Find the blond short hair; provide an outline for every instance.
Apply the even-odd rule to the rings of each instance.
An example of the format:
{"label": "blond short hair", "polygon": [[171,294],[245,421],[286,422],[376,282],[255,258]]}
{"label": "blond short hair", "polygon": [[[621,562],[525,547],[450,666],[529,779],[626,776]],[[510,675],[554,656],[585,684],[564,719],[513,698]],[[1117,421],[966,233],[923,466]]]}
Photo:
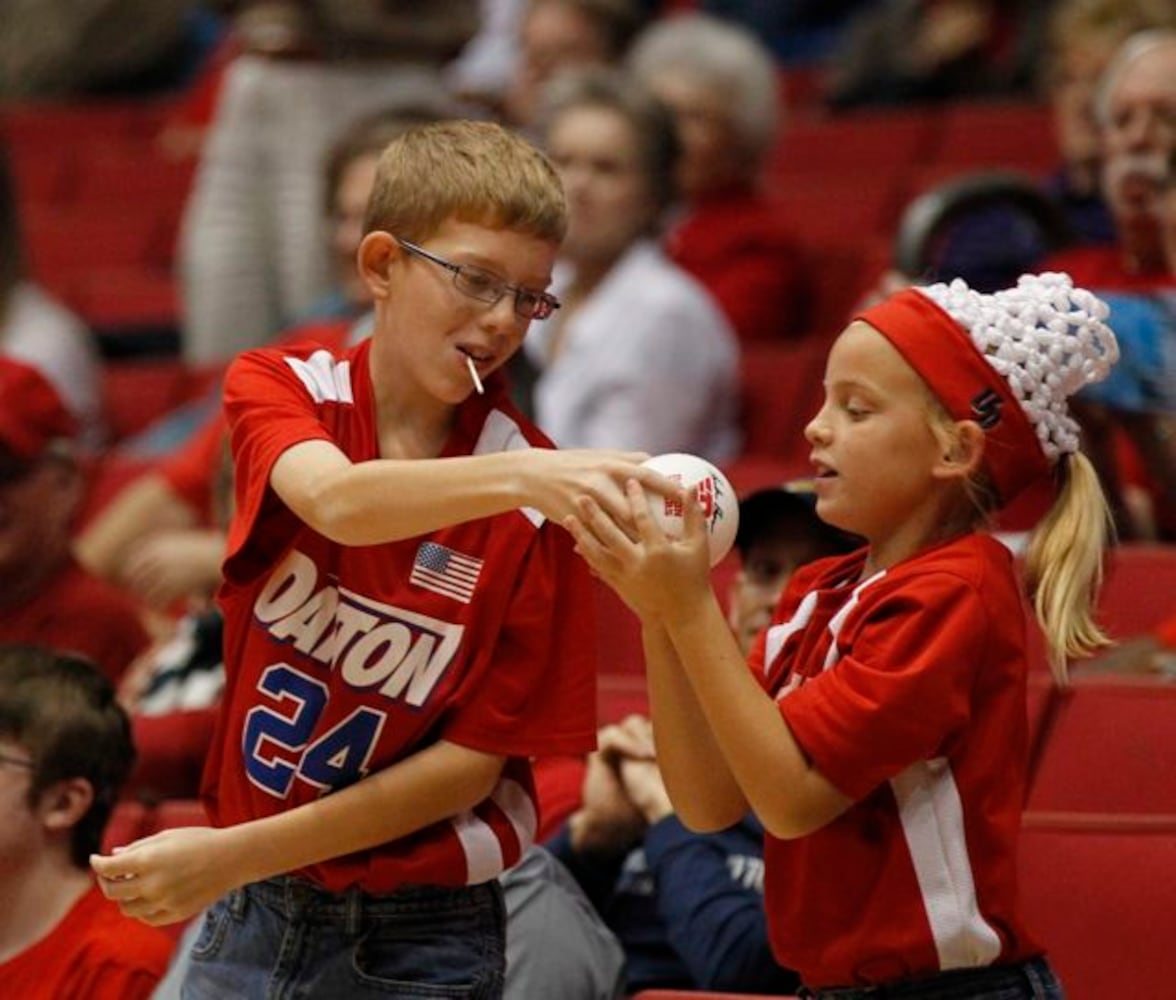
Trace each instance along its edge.
{"label": "blond short hair", "polygon": [[495,123],[463,120],[448,120],[412,128],[391,142],[381,155],[365,222],[365,232],[383,230],[416,243],[427,239],[449,218],[490,227],[511,230],[559,244],[566,233],[566,205],[561,182],[547,156],[515,133]]}

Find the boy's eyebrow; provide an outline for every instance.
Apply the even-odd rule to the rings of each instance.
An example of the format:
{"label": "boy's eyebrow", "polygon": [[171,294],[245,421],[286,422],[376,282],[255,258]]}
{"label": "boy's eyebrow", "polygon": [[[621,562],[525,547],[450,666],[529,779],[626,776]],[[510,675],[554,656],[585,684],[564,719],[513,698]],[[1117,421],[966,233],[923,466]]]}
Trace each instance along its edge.
{"label": "boy's eyebrow", "polygon": [[[490,259],[475,251],[471,251],[466,254],[467,260],[454,260],[454,263],[477,267],[506,280],[509,278],[505,273],[506,269],[500,266],[498,262]],[[546,278],[536,283],[526,282],[519,285],[529,290],[544,291],[551,283],[554,275],[548,274]],[[454,254],[461,254],[464,252],[459,249]]]}

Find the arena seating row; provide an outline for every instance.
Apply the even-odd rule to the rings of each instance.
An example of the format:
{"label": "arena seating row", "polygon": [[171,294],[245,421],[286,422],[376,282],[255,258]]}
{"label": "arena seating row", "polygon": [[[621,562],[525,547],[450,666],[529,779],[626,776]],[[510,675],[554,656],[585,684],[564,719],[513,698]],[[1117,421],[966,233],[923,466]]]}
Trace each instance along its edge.
{"label": "arena seating row", "polygon": [[[160,138],[173,108],[168,101],[17,105],[0,106],[0,129],[12,158],[34,276],[91,322],[113,354],[125,353],[108,342],[175,319],[174,259],[176,234],[195,168],[195,159],[168,154]],[[1036,104],[960,104],[914,111],[858,112],[837,117],[810,110],[791,117],[772,160],[772,176],[803,248],[809,252],[814,298],[808,325],[817,332],[831,332],[888,259],[890,235],[904,205],[928,185],[950,174],[985,166],[1005,166],[1042,174],[1052,166],[1054,153],[1047,108]]]}
{"label": "arena seating row", "polygon": [[[195,163],[166,154],[160,139],[174,106],[166,101],[20,105],[0,107],[0,129],[10,150],[21,204],[29,259],[34,276],[91,323],[108,364],[112,424],[118,437],[140,428],[177,401],[169,391],[125,392],[126,386],[143,386],[142,367],[126,370],[130,362],[161,361],[155,370],[166,389],[182,382],[177,353],[179,304],[175,276],[175,242]],[[1042,173],[1052,164],[1052,137],[1046,108],[1037,104],[976,104],[829,116],[811,105],[791,117],[771,165],[783,203],[806,255],[809,299],[805,326],[812,332],[800,342],[749,350],[743,366],[746,449],[754,464],[771,454],[785,467],[799,466],[805,445],[799,431],[811,410],[813,378],[831,336],[840,329],[848,312],[891,262],[894,227],[905,203],[927,185],[951,173],[996,163]]]}

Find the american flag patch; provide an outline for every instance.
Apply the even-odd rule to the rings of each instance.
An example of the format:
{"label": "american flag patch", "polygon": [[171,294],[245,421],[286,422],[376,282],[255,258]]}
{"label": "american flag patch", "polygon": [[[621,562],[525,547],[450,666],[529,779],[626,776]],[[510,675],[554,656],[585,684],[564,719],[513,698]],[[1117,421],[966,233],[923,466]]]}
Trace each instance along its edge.
{"label": "american flag patch", "polygon": [[465,603],[469,602],[479,578],[483,561],[460,553],[436,543],[424,541],[418,549],[410,575],[410,582],[426,589]]}

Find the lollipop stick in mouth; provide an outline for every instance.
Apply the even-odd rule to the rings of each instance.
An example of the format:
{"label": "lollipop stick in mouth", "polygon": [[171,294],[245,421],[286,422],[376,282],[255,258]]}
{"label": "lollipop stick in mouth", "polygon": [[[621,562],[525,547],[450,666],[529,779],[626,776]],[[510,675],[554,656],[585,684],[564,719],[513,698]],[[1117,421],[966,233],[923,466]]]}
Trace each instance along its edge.
{"label": "lollipop stick in mouth", "polygon": [[466,355],[467,365],[474,387],[479,395],[484,394],[484,388],[472,357]]}

